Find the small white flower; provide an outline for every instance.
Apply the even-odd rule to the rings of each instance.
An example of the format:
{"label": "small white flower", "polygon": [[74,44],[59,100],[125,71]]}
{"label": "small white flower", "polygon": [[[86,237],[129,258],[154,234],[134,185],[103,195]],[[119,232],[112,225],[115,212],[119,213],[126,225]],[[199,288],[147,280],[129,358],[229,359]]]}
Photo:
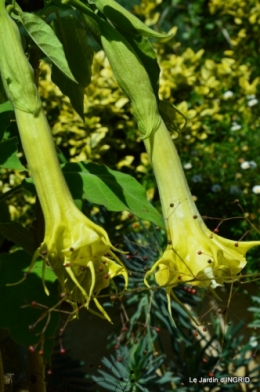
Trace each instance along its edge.
{"label": "small white flower", "polygon": [[249,95],[247,95],[246,98],[248,100],[255,99],[255,95],[253,94]]}
{"label": "small white flower", "polygon": [[236,131],[241,129],[243,127],[241,125],[235,122],[232,122],[231,131]]}
{"label": "small white flower", "polygon": [[191,134],[190,136],[189,134],[184,137],[188,140],[191,138]]}
{"label": "small white flower", "polygon": [[241,163],[241,168],[243,169],[256,168],[257,166],[256,162],[252,161],[243,161],[245,162]]}
{"label": "small white flower", "polygon": [[240,165],[242,169],[249,169],[250,166],[248,161],[244,161],[244,162],[240,164],[242,165]]}
{"label": "small white flower", "polygon": [[199,183],[203,181],[202,176],[200,175],[195,175],[192,177],[192,181],[195,183]]}
{"label": "small white flower", "polygon": [[258,194],[260,194],[260,185],[255,185],[252,189],[253,193]]}
{"label": "small white flower", "polygon": [[232,98],[234,94],[232,91],[229,90],[227,91],[223,94],[223,98],[226,99]]}
{"label": "small white flower", "polygon": [[219,184],[214,184],[211,188],[212,192],[217,193],[215,192],[220,192],[222,188]]}
{"label": "small white flower", "polygon": [[187,164],[183,164],[185,165],[183,166],[185,170],[188,170],[192,168],[192,164],[190,163],[185,163]]}
{"label": "small white flower", "polygon": [[248,106],[251,107],[257,104],[258,102],[258,100],[254,98],[254,99],[249,100],[247,103]]}
{"label": "small white flower", "polygon": [[257,338],[255,336],[251,336],[249,342],[249,343],[251,347],[255,347],[258,346]]}

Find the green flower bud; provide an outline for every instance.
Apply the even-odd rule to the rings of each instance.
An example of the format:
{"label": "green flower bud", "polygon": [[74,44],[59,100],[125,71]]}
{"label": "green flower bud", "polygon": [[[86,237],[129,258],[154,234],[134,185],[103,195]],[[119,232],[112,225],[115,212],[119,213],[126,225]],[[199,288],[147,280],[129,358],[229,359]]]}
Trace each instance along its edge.
{"label": "green flower bud", "polygon": [[41,107],[41,102],[37,93],[36,87],[34,83],[34,73],[24,53],[19,30],[16,24],[7,13],[5,7],[5,0],[0,0],[0,54],[0,71],[4,87],[7,95],[14,107],[23,111],[37,115]]}

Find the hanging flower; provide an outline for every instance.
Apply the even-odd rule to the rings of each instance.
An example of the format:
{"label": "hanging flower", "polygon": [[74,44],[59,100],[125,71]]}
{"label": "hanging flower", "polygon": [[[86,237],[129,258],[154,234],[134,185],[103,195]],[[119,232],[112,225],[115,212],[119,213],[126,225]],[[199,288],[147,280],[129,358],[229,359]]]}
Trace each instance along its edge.
{"label": "hanging flower", "polygon": [[[115,276],[122,275],[125,280],[125,288],[128,283],[128,276],[124,265],[114,253],[115,249],[111,244],[106,231],[91,221],[77,209],[66,183],[59,164],[50,128],[46,119],[34,81],[33,71],[23,51],[18,28],[6,12],[4,8],[4,1],[0,0],[1,19],[0,32],[0,42],[1,54],[0,69],[6,92],[14,107],[18,127],[24,151],[40,202],[43,211],[45,222],[45,235],[42,243],[35,253],[28,273],[32,270],[35,263],[40,256],[43,260],[43,284],[47,295],[48,290],[44,282],[44,273],[47,263],[52,268],[58,279],[61,291],[74,307],[78,303],[84,303],[87,309],[111,321],[108,315],[98,301],[96,297],[101,290],[107,287]],[[98,313],[88,308],[92,299],[100,312]],[[14,69],[12,65],[14,60],[18,65]]]}
{"label": "hanging flower", "polygon": [[230,283],[239,279],[239,274],[246,264],[245,255],[250,248],[260,245],[260,241],[244,242],[237,242],[223,238],[208,229],[198,211],[189,189],[176,148],[163,121],[161,121],[161,125],[149,138],[144,141],[156,178],[166,225],[168,244],[166,249],[160,258],[145,275],[145,283],[149,287],[148,277],[154,273],[156,282],[160,286],[166,288],[169,312],[171,312],[171,296],[176,300],[178,300],[171,289],[181,283],[186,283],[200,287],[209,287],[211,291],[225,282]]}
{"label": "hanging flower", "polygon": [[[89,305],[92,298],[104,317],[111,321],[109,317],[96,298],[96,296],[102,289],[106,288],[115,276],[122,275],[125,280],[125,287],[128,283],[128,277],[127,272],[123,264],[112,250],[117,250],[111,245],[108,235],[104,229],[94,223],[78,210],[72,198],[59,165],[50,129],[42,108],[37,116],[15,108],[16,119],[23,147],[42,208],[45,220],[45,235],[43,243],[35,253],[30,269],[31,270],[38,257],[43,257],[43,271],[46,263],[50,264],[60,283],[61,292],[65,294],[67,299],[75,303],[86,303],[86,308],[90,310]],[[44,283],[44,273],[43,282],[47,295],[48,291]]]}

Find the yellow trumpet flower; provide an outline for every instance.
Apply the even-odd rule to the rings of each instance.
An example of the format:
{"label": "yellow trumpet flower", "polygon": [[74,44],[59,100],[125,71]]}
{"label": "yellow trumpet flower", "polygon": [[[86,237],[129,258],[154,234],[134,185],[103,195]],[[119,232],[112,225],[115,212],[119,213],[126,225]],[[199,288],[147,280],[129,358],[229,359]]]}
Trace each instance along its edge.
{"label": "yellow trumpet flower", "polygon": [[109,317],[97,300],[96,296],[100,291],[108,286],[110,281],[116,276],[123,275],[126,288],[128,283],[128,274],[122,262],[113,252],[114,249],[105,230],[88,219],[75,205],[64,178],[58,161],[50,129],[42,108],[37,116],[15,108],[16,118],[24,150],[41,205],[45,221],[45,239],[35,253],[29,271],[31,271],[35,262],[41,256],[43,260],[43,284],[47,295],[48,291],[44,281],[44,272],[46,263],[50,265],[59,280],[61,292],[65,294],[67,299],[74,303],[86,303],[86,308],[98,315],[89,308],[89,304],[92,298],[101,314],[110,321]]}
{"label": "yellow trumpet flower", "polygon": [[111,244],[106,231],[86,217],[75,205],[60,168],[51,132],[42,108],[36,117],[31,113],[25,112],[15,108],[16,119],[23,147],[42,208],[45,221],[45,239],[35,253],[29,271],[31,271],[35,262],[39,257],[43,257],[43,283],[47,295],[48,291],[44,283],[44,270],[47,263],[51,266],[59,281],[62,293],[66,294],[66,298],[75,303],[85,303],[89,310],[90,299],[94,299],[95,304],[105,318],[111,321],[108,315],[95,297],[100,291],[108,286],[112,278],[119,275],[123,275],[126,287],[128,283],[128,277],[127,272],[122,262],[113,252],[114,248]]}
{"label": "yellow trumpet flower", "polygon": [[211,291],[225,282],[232,282],[239,279],[238,275],[246,264],[245,255],[250,248],[260,245],[260,241],[238,242],[226,239],[212,232],[208,229],[199,213],[191,195],[177,150],[162,119],[159,128],[155,131],[144,141],[155,175],[159,191],[163,213],[165,219],[168,244],[162,256],[146,274],[145,283],[149,286],[147,278],[155,272],[155,279],[158,285],[166,288],[169,312],[171,313],[171,296],[176,300],[172,287],[185,282],[200,287],[209,287]]}
{"label": "yellow trumpet flower", "polygon": [[[124,265],[112,251],[116,249],[112,246],[105,230],[94,223],[78,210],[73,200],[61,170],[58,160],[50,128],[46,119],[37,90],[34,84],[33,71],[23,51],[19,31],[16,25],[5,11],[4,6],[4,0],[0,0],[1,22],[5,28],[4,33],[0,34],[0,45],[1,51],[0,72],[8,96],[13,105],[23,148],[42,208],[45,221],[45,235],[42,243],[35,253],[28,272],[30,272],[39,256],[43,259],[43,284],[47,295],[48,291],[44,281],[44,273],[47,263],[51,266],[59,281],[62,292],[75,308],[77,303],[84,303],[87,309],[111,321],[108,315],[95,297],[102,289],[106,288],[115,276],[122,275],[125,280],[125,288],[128,283],[128,275]],[[88,308],[92,298],[101,314]],[[14,60],[18,64],[14,69],[13,64]]]}

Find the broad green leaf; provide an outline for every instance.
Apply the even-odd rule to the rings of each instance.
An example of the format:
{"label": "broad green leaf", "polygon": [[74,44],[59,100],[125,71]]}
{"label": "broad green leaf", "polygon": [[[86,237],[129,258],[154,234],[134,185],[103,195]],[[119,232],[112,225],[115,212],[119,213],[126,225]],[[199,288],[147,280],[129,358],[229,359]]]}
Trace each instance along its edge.
{"label": "broad green leaf", "polygon": [[0,142],[0,167],[17,170],[27,170],[21,163],[18,157],[17,156],[17,148],[18,138],[14,137],[10,139],[5,141]]}
{"label": "broad green leaf", "polygon": [[[33,271],[30,273],[25,281],[15,286],[6,286],[6,284],[19,281],[30,265],[31,257],[23,251],[17,251],[11,254],[4,254],[0,255],[0,266],[1,270],[0,279],[0,328],[7,328],[12,336],[13,340],[26,347],[37,344],[41,338],[39,334],[43,329],[47,320],[46,317],[35,327],[34,331],[30,332],[29,325],[33,325],[44,312],[43,308],[39,309],[31,306],[22,307],[26,305],[30,305],[33,300],[50,308],[59,302],[59,297],[56,277],[49,267],[45,273],[45,280],[51,295],[47,297],[43,288],[41,279],[42,273],[42,265],[41,261],[37,262]],[[44,357],[49,362],[54,345],[54,335],[59,323],[59,316],[57,312],[52,312],[51,317],[44,335]],[[42,347],[38,345],[38,351]]]}
{"label": "broad green leaf", "polygon": [[[106,166],[92,163],[81,164],[77,163],[68,163],[63,166],[63,172],[71,192],[74,200],[86,199],[92,203],[105,206],[110,211],[123,211],[127,210],[136,216],[143,220],[151,221],[163,229],[165,228],[161,214],[154,208],[146,198],[146,192],[142,185],[131,176],[127,174],[112,170]],[[32,193],[36,193],[32,178],[28,178],[23,181],[22,186]]]}
{"label": "broad green leaf", "polygon": [[18,246],[23,248],[28,254],[33,255],[34,251],[35,251],[35,247],[32,235],[29,230],[24,227],[18,222],[5,222],[4,220],[4,223],[0,223],[0,234],[4,237],[13,242]]}
{"label": "broad green leaf", "polygon": [[58,4],[56,1],[57,6],[53,4],[55,3],[53,2],[46,2],[46,3],[45,7],[40,10],[37,14],[40,16],[43,16],[45,20],[52,14],[56,14],[56,12],[61,11],[71,11],[71,6],[70,6],[66,4],[62,4],[59,0]]}
{"label": "broad green leaf", "polygon": [[51,76],[53,83],[55,83],[59,88],[63,94],[69,97],[72,106],[82,119],[84,122],[84,87],[71,81],[67,79],[61,71],[54,65],[52,65],[52,72]]}
{"label": "broad green leaf", "polygon": [[103,205],[110,211],[122,211],[127,210],[141,219],[153,222],[158,226],[164,228],[162,217],[158,211],[147,201],[145,189],[133,177],[127,174],[112,170],[105,166],[92,163],[83,164],[69,163],[64,166],[63,170],[65,177],[74,199],[80,199],[84,198],[93,203]]}
{"label": "broad green leaf", "polygon": [[8,98],[5,91],[2,80],[1,75],[0,73],[0,106],[7,101],[8,101]]}
{"label": "broad green leaf", "polygon": [[83,11],[82,17],[85,23],[86,27],[89,32],[93,37],[100,47],[102,47],[101,39],[101,35],[100,28],[98,22],[98,16],[93,12],[89,9],[88,11],[86,6],[85,9]]}
{"label": "broad green leaf", "polygon": [[64,51],[63,47],[50,26],[44,22],[41,18],[34,14],[22,12],[19,16],[22,23],[25,28],[33,40],[37,45],[50,59],[68,78],[77,83],[69,67]]}
{"label": "broad green leaf", "polygon": [[86,32],[80,23],[75,17],[71,16],[67,16],[65,17],[58,17],[54,22],[55,32],[63,46],[66,57],[71,71],[73,75],[77,81],[82,87],[86,88],[90,84],[91,80],[91,68],[94,56],[94,52],[92,48],[88,45],[88,41]]}
{"label": "broad green leaf", "polygon": [[0,113],[8,112],[9,111],[13,111],[13,107],[10,101],[7,101],[7,102],[0,104]]}
{"label": "broad green leaf", "polygon": [[166,38],[171,36],[171,34],[162,34],[155,31],[151,29],[147,26],[135,16],[128,11],[114,0],[96,0],[94,4],[95,4],[99,11],[100,11],[110,20],[116,25],[125,30],[133,34],[143,35],[148,37],[161,38]]}
{"label": "broad green leaf", "polygon": [[66,57],[71,70],[75,78],[78,82],[78,85],[68,80],[58,68],[54,66],[52,68],[52,81],[59,87],[63,94],[67,95],[70,99],[72,105],[75,110],[81,117],[84,122],[84,88],[90,84],[91,80],[91,66],[93,61],[94,51],[88,44],[86,32],[77,19],[72,16],[67,16],[62,18],[58,17],[54,23],[55,31],[63,46]]}

